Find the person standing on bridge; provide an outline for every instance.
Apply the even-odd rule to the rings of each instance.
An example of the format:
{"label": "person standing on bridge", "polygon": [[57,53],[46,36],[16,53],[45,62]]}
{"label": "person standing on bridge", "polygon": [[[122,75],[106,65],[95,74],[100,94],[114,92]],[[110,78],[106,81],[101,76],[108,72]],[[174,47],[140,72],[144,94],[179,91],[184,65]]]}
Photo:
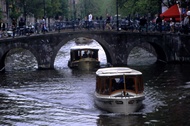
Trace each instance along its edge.
{"label": "person standing on bridge", "polygon": [[156,26],[158,31],[162,32],[162,20],[160,16],[160,14],[158,14],[158,17],[156,19]]}
{"label": "person standing on bridge", "polygon": [[89,24],[88,25],[89,30],[92,26],[92,14],[90,13],[88,17]]}
{"label": "person standing on bridge", "polygon": [[24,30],[25,22],[23,18],[21,18],[19,22],[19,35],[24,35],[25,29]]}
{"label": "person standing on bridge", "polygon": [[46,34],[44,33],[47,32],[48,32],[46,25],[46,22],[45,17],[43,17],[42,22],[42,33]]}
{"label": "person standing on bridge", "polygon": [[171,33],[175,33],[175,18],[170,18],[170,31]]}
{"label": "person standing on bridge", "polygon": [[111,16],[110,18],[109,14],[107,14],[106,23],[106,29],[112,30],[112,28],[110,24],[111,20]]}
{"label": "person standing on bridge", "polygon": [[1,33],[1,37],[5,37],[6,35],[6,31],[5,33],[6,27],[4,22],[2,22],[0,23]]}
{"label": "person standing on bridge", "polygon": [[185,17],[182,25],[183,31],[184,34],[188,34],[189,30],[190,18],[189,20],[190,13],[188,16],[188,12],[186,17]]}
{"label": "person standing on bridge", "polygon": [[16,29],[17,25],[16,27],[17,23],[16,21],[13,17],[12,23],[12,27],[13,37],[14,38],[16,33]]}
{"label": "person standing on bridge", "polygon": [[139,32],[141,32],[145,30],[147,33],[147,26],[148,28],[147,23],[147,18],[146,20],[145,16],[142,16],[140,19],[139,26],[140,24]]}

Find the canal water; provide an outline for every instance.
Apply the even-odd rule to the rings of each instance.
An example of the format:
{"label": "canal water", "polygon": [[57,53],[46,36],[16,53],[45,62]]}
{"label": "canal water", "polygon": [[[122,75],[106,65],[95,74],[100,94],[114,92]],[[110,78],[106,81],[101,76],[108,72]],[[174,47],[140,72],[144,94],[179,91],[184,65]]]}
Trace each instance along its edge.
{"label": "canal water", "polygon": [[[142,107],[139,111],[129,115],[123,115],[104,111],[97,108],[94,103],[95,77],[95,71],[86,71],[72,70],[66,66],[69,58],[69,47],[76,45],[74,42],[69,42],[61,48],[55,60],[55,70],[37,70],[37,66],[36,61],[32,54],[24,50],[17,49],[12,51],[6,58],[6,73],[0,73],[0,125],[3,126],[144,126],[190,126],[190,119],[190,68],[190,64],[154,64],[155,57],[152,55],[141,49],[137,48],[132,51],[128,60],[129,66],[142,72],[145,85],[145,99]],[[106,59],[104,51],[96,42],[92,42],[89,46],[96,46],[100,48],[99,52],[100,56],[101,64],[106,64]]]}

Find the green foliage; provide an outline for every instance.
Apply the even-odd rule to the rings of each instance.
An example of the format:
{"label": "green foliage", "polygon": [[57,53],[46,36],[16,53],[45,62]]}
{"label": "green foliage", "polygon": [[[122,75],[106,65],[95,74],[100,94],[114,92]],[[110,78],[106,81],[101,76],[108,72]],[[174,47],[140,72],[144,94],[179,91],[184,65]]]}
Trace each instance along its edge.
{"label": "green foliage", "polygon": [[83,18],[89,14],[90,13],[92,13],[94,15],[98,15],[98,13],[100,9],[100,5],[99,1],[95,0],[80,0],[78,4],[76,10],[77,8],[78,13],[77,14],[78,16],[77,17]]}
{"label": "green foliage", "polygon": [[69,12],[68,9],[68,1],[66,0],[59,0],[60,4],[61,4],[60,7],[60,12],[56,14],[59,15],[60,14],[64,19],[69,17],[67,16],[69,15],[68,12]]}
{"label": "green foliage", "polygon": [[123,0],[121,1],[122,3],[123,4],[119,3],[120,7],[120,13],[124,16],[126,16],[130,14],[131,15],[147,15],[149,13],[154,14],[158,13],[159,6],[158,4],[158,0]]}
{"label": "green foliage", "polygon": [[10,15],[10,17],[13,18],[17,19],[22,13],[24,16],[29,15],[31,16],[32,15],[36,18],[42,18],[43,16],[50,17],[55,17],[57,15],[62,16],[66,16],[68,12],[67,11],[68,5],[68,1],[66,0],[6,0],[7,4],[8,3],[10,10],[9,9]]}
{"label": "green foliage", "polygon": [[[153,17],[156,14],[161,12],[161,4],[165,5],[165,6],[169,7],[175,4],[176,4],[176,0],[166,0],[163,4],[163,1],[161,0],[118,0],[119,4],[119,13],[124,16],[126,16],[130,14],[131,15],[147,15],[149,12]],[[185,0],[181,0],[181,1],[183,4]],[[185,6],[187,5],[182,5]]]}
{"label": "green foliage", "polygon": [[46,16],[49,17],[54,17],[54,14],[61,13],[61,8],[60,10],[61,7],[61,3],[60,5],[59,0],[55,0],[51,1],[52,0],[46,0],[45,13]]}
{"label": "green foliage", "polygon": [[44,5],[43,0],[31,0],[33,1],[29,0],[24,0],[25,2],[24,4],[23,2],[23,7],[26,14],[27,15],[32,15],[33,13],[34,17],[39,18],[43,17],[44,13],[44,12],[43,8],[44,10]]}
{"label": "green foliage", "polygon": [[49,17],[58,19],[59,15],[60,16],[65,18],[68,17],[68,8],[67,10],[68,6],[68,1],[64,0],[46,0],[46,6],[45,8],[46,12],[46,16]]}
{"label": "green foliage", "polygon": [[7,0],[9,9],[9,15],[11,19],[17,19],[19,17],[21,13],[19,5],[15,0]]}
{"label": "green foliage", "polygon": [[[44,16],[51,18],[56,18],[57,20],[59,16],[61,16],[65,19],[67,18],[71,19],[75,14],[77,19],[78,18],[82,18],[81,19],[88,15],[90,12],[95,17],[99,17],[101,16],[105,18],[105,17],[107,13],[113,16],[116,14],[116,4],[118,1],[119,14],[123,17],[125,17],[129,15],[145,15],[149,14],[149,13],[153,15],[158,13],[160,11],[161,7],[161,3],[169,7],[174,4],[175,4],[175,0],[168,0],[164,3],[162,3],[162,0],[79,0],[77,4],[75,6],[75,11],[74,8],[74,4],[68,5],[68,0],[6,0],[9,6],[10,17],[17,19],[22,13],[24,16],[28,15],[32,15],[36,18],[41,18]],[[182,0],[182,4],[184,0]],[[185,6],[187,5],[183,5],[181,6]]]}
{"label": "green foliage", "polygon": [[108,12],[111,15],[115,15],[116,13],[116,0],[80,0],[80,1],[77,8],[78,14],[78,15],[80,18],[84,18],[86,16],[90,13],[93,13],[91,14],[95,17],[101,17],[99,16],[105,17]]}

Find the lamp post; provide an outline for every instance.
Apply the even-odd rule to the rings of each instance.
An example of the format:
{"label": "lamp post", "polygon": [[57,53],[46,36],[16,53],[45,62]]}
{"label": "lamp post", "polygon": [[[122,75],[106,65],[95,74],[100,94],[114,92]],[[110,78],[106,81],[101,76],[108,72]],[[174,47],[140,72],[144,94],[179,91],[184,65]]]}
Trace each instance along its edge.
{"label": "lamp post", "polygon": [[117,19],[117,31],[119,31],[119,26],[118,13],[118,0],[116,0],[116,9],[117,17],[116,15]]}
{"label": "lamp post", "polygon": [[7,26],[9,22],[9,15],[10,17],[9,12],[9,2],[7,0],[6,4],[6,8],[7,20]]}
{"label": "lamp post", "polygon": [[45,8],[46,4],[45,6],[45,0],[43,0],[44,10],[44,20],[45,18],[45,14],[46,16],[45,12]]}
{"label": "lamp post", "polygon": [[158,8],[159,6],[158,13],[161,14],[162,12],[162,0],[158,0]]}
{"label": "lamp post", "polygon": [[75,26],[76,14],[75,1],[76,0],[73,0],[73,29],[75,32]]}
{"label": "lamp post", "polygon": [[75,4],[75,0],[73,0],[73,12],[74,20],[76,20],[76,9]]}
{"label": "lamp post", "polygon": [[42,29],[44,35],[46,31],[46,14],[45,9],[46,5],[45,0],[43,0],[44,9],[43,7],[44,11],[43,22],[43,28]]}
{"label": "lamp post", "polygon": [[12,7],[12,3],[9,1],[7,1],[6,4],[7,18],[7,29],[11,24],[11,20],[10,16]]}
{"label": "lamp post", "polygon": [[26,1],[24,0],[24,9],[23,7],[24,11],[24,21],[26,27]]}

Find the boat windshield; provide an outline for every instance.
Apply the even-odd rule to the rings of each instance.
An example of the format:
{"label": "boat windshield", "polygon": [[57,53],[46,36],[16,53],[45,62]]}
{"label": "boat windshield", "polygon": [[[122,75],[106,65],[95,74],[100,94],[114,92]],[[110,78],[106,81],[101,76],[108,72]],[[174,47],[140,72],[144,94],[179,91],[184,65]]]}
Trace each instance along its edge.
{"label": "boat windshield", "polygon": [[142,75],[127,75],[123,76],[113,76],[109,77],[97,76],[96,88],[96,92],[98,92],[100,94],[109,95],[115,93],[113,92],[122,91],[120,90],[127,92],[132,92],[138,94],[143,92],[144,88],[142,79]]}
{"label": "boat windshield", "polygon": [[91,58],[99,60],[98,59],[98,50],[88,49],[82,49],[80,50],[75,50],[71,51],[71,55],[70,53],[71,57],[71,61],[80,60],[78,59],[87,58]]}

